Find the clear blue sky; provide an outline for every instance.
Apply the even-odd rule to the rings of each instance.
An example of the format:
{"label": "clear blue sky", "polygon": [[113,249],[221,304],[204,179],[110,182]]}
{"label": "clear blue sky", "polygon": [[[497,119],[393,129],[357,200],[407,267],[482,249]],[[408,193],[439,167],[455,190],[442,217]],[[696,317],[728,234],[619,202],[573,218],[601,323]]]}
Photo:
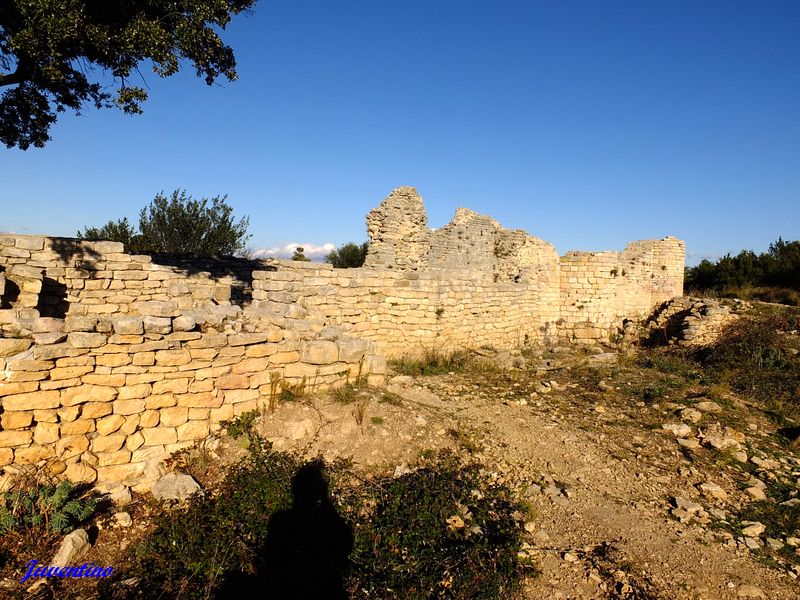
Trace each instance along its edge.
{"label": "clear blue sky", "polygon": [[762,252],[775,238],[800,239],[800,1],[784,1],[466,1],[432,0],[333,2],[298,0],[260,1],[252,15],[237,17],[223,36],[237,54],[240,80],[209,88],[188,69],[165,81],[143,69],[151,96],[141,116],[89,109],[81,116],[62,114],[45,149],[0,150],[0,230],[71,235],[80,227],[136,214],[157,192],[183,188],[196,197],[227,193],[238,214],[250,214],[253,247],[276,247],[293,241],[316,245],[366,240],[364,217],[394,186],[413,185],[423,194],[432,227],[444,225],[458,206],[466,206],[554,243],[559,251],[621,249],[630,240],[676,235],[686,240],[691,259],[749,248]]}

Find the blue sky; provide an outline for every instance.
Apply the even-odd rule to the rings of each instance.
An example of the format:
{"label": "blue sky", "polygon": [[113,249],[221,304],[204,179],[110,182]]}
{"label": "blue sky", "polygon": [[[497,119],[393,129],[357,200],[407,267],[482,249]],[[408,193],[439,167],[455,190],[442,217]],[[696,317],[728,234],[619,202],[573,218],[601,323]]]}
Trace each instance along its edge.
{"label": "blue sky", "polygon": [[426,203],[431,227],[446,224],[457,206],[466,206],[554,243],[558,251],[620,249],[630,240],[675,235],[686,240],[690,259],[748,248],[762,252],[775,238],[800,239],[800,1],[780,1],[459,1],[260,1],[252,15],[237,17],[223,36],[238,56],[239,81],[208,87],[188,69],[167,80],[142,70],[151,95],[141,116],[88,109],[81,116],[62,114],[45,149],[0,150],[0,230],[64,235],[123,216],[133,217],[158,192],[184,188],[195,197],[227,194],[237,213],[250,215],[253,248],[280,247],[292,242],[316,246],[366,240],[364,215],[398,185],[415,185]]}

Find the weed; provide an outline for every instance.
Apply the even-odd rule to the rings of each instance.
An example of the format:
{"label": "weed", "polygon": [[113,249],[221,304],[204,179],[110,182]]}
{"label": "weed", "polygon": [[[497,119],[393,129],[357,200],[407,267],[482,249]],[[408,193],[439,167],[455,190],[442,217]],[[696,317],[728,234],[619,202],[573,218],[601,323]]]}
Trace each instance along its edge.
{"label": "weed", "polygon": [[357,402],[352,412],[354,418],[359,427],[362,427],[364,418],[366,412],[367,400],[363,400],[358,402]]}
{"label": "weed", "polygon": [[231,420],[222,422],[221,426],[225,429],[227,434],[234,439],[238,439],[244,436],[251,437],[258,414],[258,410],[252,410],[243,413]]}
{"label": "weed", "polygon": [[297,401],[303,398],[305,394],[306,383],[306,379],[304,376],[301,381],[293,384],[285,380],[280,381],[280,391],[278,395],[278,400],[281,402],[292,402]]}
{"label": "weed", "polygon": [[357,391],[356,386],[348,382],[341,386],[332,390],[331,395],[336,402],[343,404],[351,404],[357,399]]}
{"label": "weed", "polygon": [[400,374],[416,376],[445,374],[451,372],[459,372],[464,370],[474,362],[467,351],[457,351],[445,354],[432,350],[425,350],[420,358],[402,358],[392,362],[392,367]]}
{"label": "weed", "polygon": [[379,416],[371,416],[370,420],[372,424],[378,426],[384,424],[384,421],[383,417]]}
{"label": "weed", "polygon": [[402,406],[402,400],[400,396],[394,393],[386,391],[382,393],[378,400],[381,403],[385,403],[394,406]]}

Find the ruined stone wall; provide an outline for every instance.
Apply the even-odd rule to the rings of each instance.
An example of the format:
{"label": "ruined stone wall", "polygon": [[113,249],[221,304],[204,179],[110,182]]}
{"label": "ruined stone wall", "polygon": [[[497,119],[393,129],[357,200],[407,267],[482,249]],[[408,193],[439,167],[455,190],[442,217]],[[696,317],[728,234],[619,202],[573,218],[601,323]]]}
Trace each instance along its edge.
{"label": "ruined stone wall", "polygon": [[[18,262],[20,250],[44,253],[44,247],[72,244],[74,240],[6,235],[0,253],[3,288],[0,314],[0,465],[10,472],[27,464],[48,464],[51,471],[76,481],[95,482],[106,489],[123,484],[146,490],[160,474],[164,457],[209,435],[221,421],[269,404],[284,384],[301,384],[306,391],[320,390],[362,376],[379,385],[385,372],[385,359],[374,354],[372,342],[324,332],[325,324],[310,317],[305,310],[282,297],[260,306],[258,302],[241,307],[211,296],[186,294],[186,289],[212,291],[222,285],[207,274],[198,276],[134,259],[115,246],[93,245],[93,269],[81,269],[76,254],[49,256],[37,266]],[[52,306],[41,296],[46,275],[66,289],[64,317],[40,316],[39,308]],[[156,282],[158,286],[142,288],[140,297],[130,292],[129,282]],[[83,295],[91,282],[104,282],[100,289],[109,296]],[[126,278],[132,272],[147,274],[147,278]],[[163,285],[162,273],[169,273],[169,285]],[[118,268],[130,264],[147,265],[141,268]],[[124,293],[132,297],[122,300],[117,297]],[[111,286],[117,280],[126,287]]]}
{"label": "ruined stone wall", "polygon": [[412,188],[398,188],[367,217],[371,245],[364,269],[333,269],[330,265],[287,261],[184,261],[125,253],[122,244],[36,236],[0,235],[0,467],[47,462],[54,473],[108,487],[123,484],[145,489],[158,476],[165,456],[208,435],[223,420],[270,403],[282,382],[316,390],[341,384],[359,375],[380,384],[386,371],[386,358],[485,346],[511,349],[534,343],[561,340],[595,343],[617,335],[625,318],[644,318],[659,304],[682,293],[684,243],[674,238],[630,243],[623,252],[571,252],[560,259],[553,246],[520,230],[506,230],[491,218],[460,208],[451,223],[436,231],[429,230],[422,201]]}
{"label": "ruined stone wall", "polygon": [[559,336],[572,341],[605,341],[619,332],[619,327],[625,319],[642,319],[650,315],[656,306],[682,293],[685,247],[683,242],[671,236],[660,240],[644,240],[630,243],[623,252],[569,252],[560,259],[561,281],[561,310]]}
{"label": "ruined stone wall", "polygon": [[488,345],[500,348],[519,348],[524,342],[543,341],[546,328],[543,319],[550,319],[549,327],[553,328],[557,306],[549,314],[541,307],[552,302],[553,294],[533,284],[496,283],[481,273],[461,270],[420,272],[365,268],[357,269],[334,269],[328,265],[274,261],[275,271],[263,271],[255,274],[253,298],[260,310],[281,311],[289,307],[328,325],[326,331],[335,331],[373,342],[379,354],[392,357],[435,351],[439,352]]}

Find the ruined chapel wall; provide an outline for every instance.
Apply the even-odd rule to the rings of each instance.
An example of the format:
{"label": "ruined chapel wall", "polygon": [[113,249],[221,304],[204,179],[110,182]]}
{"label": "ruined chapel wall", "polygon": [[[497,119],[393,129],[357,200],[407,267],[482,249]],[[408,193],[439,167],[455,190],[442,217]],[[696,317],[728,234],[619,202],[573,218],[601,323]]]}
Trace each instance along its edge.
{"label": "ruined chapel wall", "polygon": [[350,336],[374,342],[377,352],[386,357],[420,354],[429,351],[445,351],[489,345],[500,348],[518,348],[526,342],[543,341],[548,331],[554,331],[556,311],[545,312],[541,308],[557,296],[557,290],[545,290],[533,285],[493,282],[482,275],[461,270],[418,272],[366,268],[354,269],[332,269],[330,265],[300,266],[289,261],[274,261],[275,270],[254,273],[254,303],[262,310],[271,311],[277,309],[276,303],[286,301],[309,316],[326,324],[326,331],[340,331]]}

